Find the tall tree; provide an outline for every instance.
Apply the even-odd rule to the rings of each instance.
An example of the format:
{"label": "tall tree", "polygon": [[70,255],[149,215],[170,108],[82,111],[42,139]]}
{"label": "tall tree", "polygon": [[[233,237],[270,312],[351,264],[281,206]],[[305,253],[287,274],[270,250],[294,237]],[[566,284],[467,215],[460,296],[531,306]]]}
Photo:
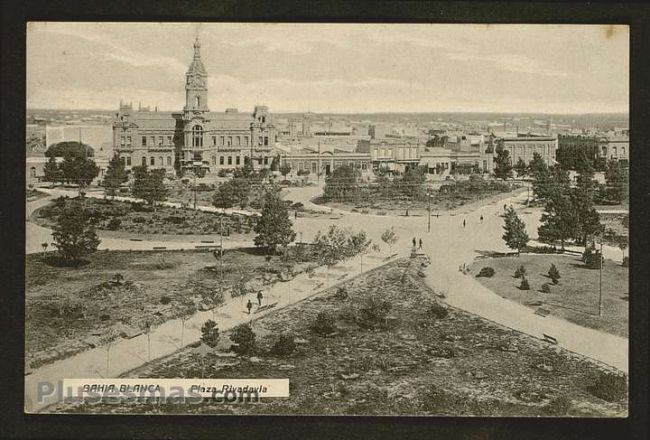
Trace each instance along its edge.
{"label": "tall tree", "polygon": [[161,169],[148,170],[145,164],[144,166],[135,167],[133,168],[134,180],[132,190],[133,195],[144,200],[155,208],[157,202],[161,202],[165,200],[167,196],[167,189],[164,184],[165,170]]}
{"label": "tall tree", "polygon": [[504,215],[504,233],[502,237],[509,248],[517,250],[517,254],[519,255],[521,251],[525,248],[529,240],[529,237],[526,231],[525,223],[520,219],[512,206],[510,206]]}
{"label": "tall tree", "polygon": [[114,198],[117,191],[122,183],[126,182],[128,176],[123,163],[120,159],[119,154],[115,153],[110,161],[102,183],[108,195]]}
{"label": "tall tree", "polygon": [[67,154],[64,158],[60,165],[60,170],[62,171],[64,180],[70,183],[76,183],[78,186],[80,194],[82,189],[90,184],[94,178],[96,178],[99,173],[99,169],[93,160],[79,155]]}
{"label": "tall tree", "polygon": [[407,170],[397,182],[397,186],[402,194],[414,198],[422,198],[425,192],[425,188],[426,176],[420,167],[412,167]]}
{"label": "tall tree", "polygon": [[293,230],[293,226],[290,220],[287,208],[280,198],[277,192],[267,191],[265,195],[261,216],[254,229],[257,234],[254,240],[255,245],[261,247],[265,247],[268,252],[276,252],[278,246],[286,247],[290,243],[295,240],[296,234]]}
{"label": "tall tree", "polygon": [[528,168],[530,176],[533,178],[533,193],[538,199],[544,201],[548,192],[547,190],[550,183],[551,177],[551,172],[539,153],[535,152]]}
{"label": "tall tree", "polygon": [[594,207],[594,199],[597,188],[597,182],[593,179],[594,171],[591,164],[586,157],[577,158],[576,167],[579,173],[577,177],[577,183],[572,192],[572,199],[575,211],[576,236],[574,237],[578,243],[585,245],[588,236],[592,236],[601,230],[600,219],[598,214]]}
{"label": "tall tree", "polygon": [[213,195],[212,203],[215,207],[223,209],[228,209],[233,207],[237,203],[238,199],[236,193],[231,180],[221,183]]}
{"label": "tall tree", "polygon": [[285,179],[286,179],[286,176],[290,173],[291,169],[291,167],[289,164],[285,163],[286,164],[282,164],[279,168],[280,173],[282,174]]}
{"label": "tall tree", "polygon": [[496,149],[497,156],[494,159],[494,177],[505,180],[512,178],[513,174],[513,169],[510,156],[509,151],[505,149],[500,145]]}
{"label": "tall tree", "polygon": [[528,168],[526,164],[522,158],[520,157],[514,167],[513,167],[517,174],[517,177],[523,177],[527,175]]}
{"label": "tall tree", "polygon": [[572,197],[568,173],[559,167],[554,167],[553,172],[548,181],[548,185],[544,188],[547,193],[545,200],[545,211],[541,217],[541,224],[538,229],[538,235],[540,240],[551,243],[559,241],[564,251],[565,241],[576,236],[576,219],[575,208]]}
{"label": "tall tree", "polygon": [[360,191],[359,183],[360,175],[359,171],[347,165],[344,165],[337,168],[326,178],[323,196],[325,200],[354,201],[358,199]]}
{"label": "tall tree", "polygon": [[91,221],[88,211],[84,209],[82,205],[77,202],[65,206],[57,218],[53,230],[52,236],[59,253],[65,262],[72,265],[78,263],[83,257],[95,252],[100,242]]}
{"label": "tall tree", "polygon": [[627,200],[628,196],[628,173],[626,168],[618,161],[610,159],[607,163],[605,171],[605,175],[607,190],[611,200],[617,203]]}

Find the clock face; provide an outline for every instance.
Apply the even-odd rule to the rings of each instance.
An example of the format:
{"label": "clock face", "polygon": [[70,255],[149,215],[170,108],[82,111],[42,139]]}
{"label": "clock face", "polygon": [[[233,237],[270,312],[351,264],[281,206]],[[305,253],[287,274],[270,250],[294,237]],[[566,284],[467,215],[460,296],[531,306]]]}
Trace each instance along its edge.
{"label": "clock face", "polygon": [[205,87],[205,79],[202,77],[198,76],[194,76],[189,79],[189,85],[193,87]]}

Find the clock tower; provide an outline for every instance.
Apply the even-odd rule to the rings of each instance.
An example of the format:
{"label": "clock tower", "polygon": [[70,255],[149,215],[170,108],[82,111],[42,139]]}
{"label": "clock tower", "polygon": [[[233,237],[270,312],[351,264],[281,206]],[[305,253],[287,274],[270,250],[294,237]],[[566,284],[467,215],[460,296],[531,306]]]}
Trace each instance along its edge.
{"label": "clock tower", "polygon": [[200,57],[200,42],[197,36],[194,46],[194,54],[193,59],[186,73],[186,83],[185,87],[186,93],[186,103],[184,109],[185,113],[204,112],[208,112],[207,101],[207,73]]}

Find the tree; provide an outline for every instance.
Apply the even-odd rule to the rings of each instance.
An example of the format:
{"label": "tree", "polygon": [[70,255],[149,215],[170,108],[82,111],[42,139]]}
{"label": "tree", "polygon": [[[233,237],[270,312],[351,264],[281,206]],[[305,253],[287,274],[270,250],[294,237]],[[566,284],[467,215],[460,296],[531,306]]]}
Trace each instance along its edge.
{"label": "tree", "polygon": [[73,265],[79,262],[82,258],[95,252],[100,242],[87,211],[77,202],[73,203],[63,208],[53,227],[52,237],[60,255],[67,264]]}
{"label": "tree", "polygon": [[113,198],[122,183],[126,182],[128,178],[124,165],[120,159],[119,154],[115,153],[110,161],[104,178],[102,182],[107,194]]}
{"label": "tree", "polygon": [[512,174],[513,168],[512,168],[510,155],[508,150],[499,145],[496,149],[497,156],[494,159],[494,177],[500,179],[507,180],[508,178],[512,178]]}
{"label": "tree", "polygon": [[520,157],[514,167],[513,167],[517,174],[517,177],[523,177],[527,175],[528,168],[526,164],[522,158]]}
{"label": "tree", "polygon": [[266,191],[261,216],[254,229],[257,234],[254,240],[255,246],[266,247],[268,252],[275,252],[278,246],[285,247],[295,239],[296,234],[293,230],[293,225],[289,218],[287,207],[282,201],[277,193],[272,191]]}
{"label": "tree", "polygon": [[255,349],[256,344],[255,341],[256,336],[249,324],[245,324],[241,324],[234,328],[231,333],[230,338],[236,345],[231,349],[240,355],[250,355]]}
{"label": "tree", "polygon": [[504,233],[502,237],[508,246],[509,248],[517,250],[517,254],[520,254],[521,250],[525,248],[529,240],[529,237],[526,231],[525,223],[520,219],[512,206],[507,209],[507,210],[504,216]]}
{"label": "tree", "polygon": [[535,152],[533,158],[529,164],[529,173],[533,180],[533,194],[540,200],[545,200],[549,190],[549,186],[551,178],[551,172],[539,153]]}
{"label": "tree", "polygon": [[55,156],[50,156],[50,157],[44,167],[44,179],[45,181],[54,183],[58,182],[63,183],[63,173],[56,161]]}
{"label": "tree", "polygon": [[64,158],[60,165],[60,169],[63,175],[63,179],[67,182],[78,183],[79,192],[81,193],[83,187],[88,186],[99,173],[99,169],[93,160],[78,155],[68,154]]}
{"label": "tree", "polygon": [[575,207],[571,197],[571,190],[567,173],[556,166],[547,186],[548,193],[546,196],[545,211],[540,218],[542,223],[538,229],[538,235],[541,241],[552,242],[560,241],[563,251],[565,241],[575,236],[576,226],[576,222]]}
{"label": "tree", "polygon": [[557,284],[559,279],[561,278],[559,271],[555,265],[551,263],[551,265],[548,272],[549,279],[550,277],[553,283],[553,284]]}
{"label": "tree", "polygon": [[621,251],[622,251],[623,255],[623,260],[625,257],[625,250],[628,246],[629,242],[629,240],[627,236],[620,236],[618,239],[618,246]]}
{"label": "tree", "polygon": [[220,336],[218,327],[216,323],[212,320],[207,320],[201,328],[201,332],[202,334],[201,338],[201,342],[213,349],[217,347],[219,340]]}
{"label": "tree", "polygon": [[605,172],[605,178],[609,196],[611,200],[617,203],[620,203],[628,198],[628,173],[626,169],[619,161],[613,160],[608,160]]}
{"label": "tree", "polygon": [[577,184],[572,193],[572,200],[575,212],[575,239],[582,245],[586,244],[587,236],[592,236],[601,230],[600,217],[594,207],[594,200],[597,184],[593,178],[594,172],[589,162],[584,158],[577,162],[577,168],[579,172],[577,179]]}
{"label": "tree", "polygon": [[285,163],[279,167],[279,170],[282,175],[286,180],[286,176],[290,173],[292,168],[291,167],[289,164]]}
{"label": "tree", "polygon": [[167,196],[167,189],[164,184],[165,170],[161,169],[148,170],[146,165],[133,168],[134,180],[132,190],[132,194],[136,197],[143,199],[149,204],[155,207],[157,202],[161,202],[165,200]]}
{"label": "tree", "polygon": [[233,207],[237,203],[238,199],[233,188],[232,181],[228,181],[221,184],[217,189],[213,195],[212,203],[215,207],[224,209],[228,209]]}
{"label": "tree", "polygon": [[425,192],[425,188],[426,176],[420,167],[410,167],[403,175],[397,183],[397,186],[402,194],[414,198],[422,198]]}
{"label": "tree", "polygon": [[270,171],[278,171],[280,158],[279,156],[274,156],[272,160],[269,169],[270,167]]}
{"label": "tree", "polygon": [[398,237],[394,230],[394,227],[391,227],[391,228],[384,231],[381,236],[381,240],[389,246],[389,249],[392,254],[392,245],[393,245],[398,241]]}
{"label": "tree", "polygon": [[334,169],[330,176],[326,177],[323,197],[325,200],[350,201],[354,201],[358,199],[359,195],[359,186],[360,172],[357,170],[347,165],[343,165]]}

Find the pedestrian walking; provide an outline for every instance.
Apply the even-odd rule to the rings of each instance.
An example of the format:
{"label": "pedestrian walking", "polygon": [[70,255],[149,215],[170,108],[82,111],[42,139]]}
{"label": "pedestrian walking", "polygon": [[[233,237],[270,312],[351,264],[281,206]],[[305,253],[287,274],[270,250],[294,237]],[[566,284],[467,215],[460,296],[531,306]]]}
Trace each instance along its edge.
{"label": "pedestrian walking", "polygon": [[252,313],[251,312],[251,310],[253,306],[251,300],[249,299],[246,306],[248,310],[248,314]]}
{"label": "pedestrian walking", "polygon": [[294,213],[294,219],[297,219],[297,210],[295,210]]}
{"label": "pedestrian walking", "polygon": [[483,215],[481,215],[480,217],[480,221],[482,224],[484,217],[483,219]]}
{"label": "pedestrian walking", "polygon": [[405,216],[409,216],[409,212],[407,207],[405,214]]}
{"label": "pedestrian walking", "polygon": [[420,237],[419,242],[419,249],[422,249],[423,243],[422,239]]}
{"label": "pedestrian walking", "polygon": [[412,240],[413,246],[415,248],[417,244],[416,239],[414,236]]}
{"label": "pedestrian walking", "polygon": [[261,290],[260,290],[257,295],[257,297],[259,305],[260,306],[262,305],[262,301],[263,295]]}
{"label": "pedestrian walking", "polygon": [[466,221],[464,218],[463,223],[463,228],[467,227],[466,226]]}

